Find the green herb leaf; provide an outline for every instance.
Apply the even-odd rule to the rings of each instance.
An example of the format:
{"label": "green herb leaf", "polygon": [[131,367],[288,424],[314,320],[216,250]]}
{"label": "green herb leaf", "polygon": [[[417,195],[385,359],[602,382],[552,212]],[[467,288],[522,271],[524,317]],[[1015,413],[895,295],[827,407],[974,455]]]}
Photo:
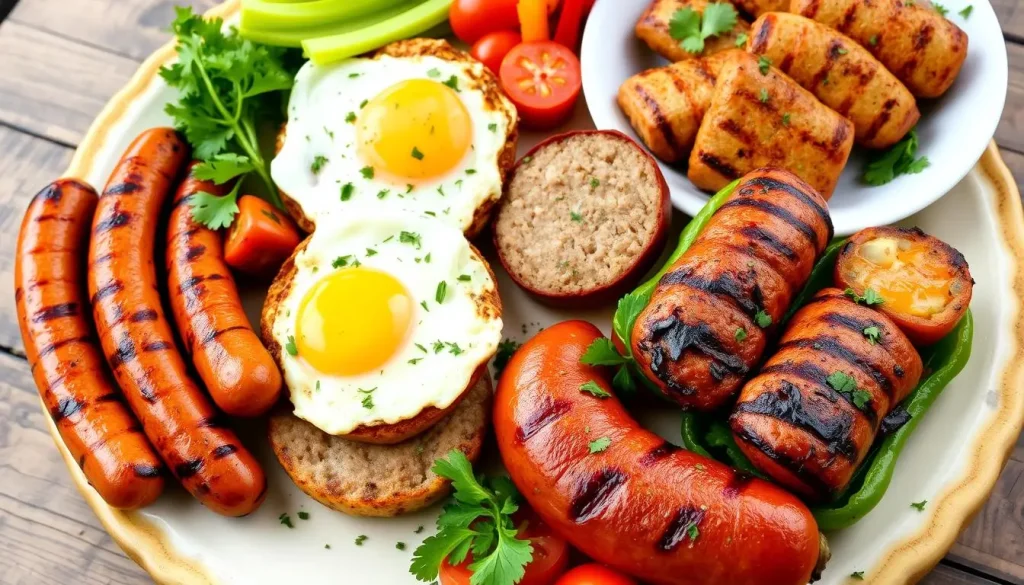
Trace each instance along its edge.
{"label": "green herb leaf", "polygon": [[493,361],[492,366],[494,370],[496,379],[500,379],[502,373],[508,362],[521,345],[518,341],[508,339],[499,342]]}
{"label": "green herb leaf", "polygon": [[746,329],[740,326],[735,332],[735,338],[737,342],[742,342],[746,339],[748,335]]}
{"label": "green herb leaf", "polygon": [[362,546],[363,544],[368,538],[366,535],[359,535],[355,538],[354,542],[356,546]]}
{"label": "green herb leaf", "polygon": [[764,103],[768,102],[770,97],[767,89],[762,87],[759,92],[759,98],[760,102]]}
{"label": "green herb leaf", "polygon": [[598,178],[594,177],[592,177],[589,182],[591,189],[596,189],[600,184],[600,182]]}
{"label": "green herb leaf", "polygon": [[427,73],[428,77],[433,78],[439,78],[441,74],[441,72],[436,68],[432,68],[427,71]]}
{"label": "green herb leaf", "polygon": [[235,178],[253,171],[255,167],[247,156],[226,152],[217,155],[195,166],[191,172],[196,179],[207,181],[211,181],[219,185],[226,183]]}
{"label": "green herb leaf", "polygon": [[879,40],[879,36],[877,34],[871,36],[868,41],[869,45],[873,47],[877,46]]}
{"label": "green herb leaf", "polygon": [[310,516],[309,512],[304,511],[300,511],[296,514],[300,520],[308,520]]}
{"label": "green herb leaf", "polygon": [[772,64],[772,60],[764,55],[760,55],[758,59],[758,64],[759,70],[762,75],[766,75],[769,71]]}
{"label": "green herb leaf", "polygon": [[741,33],[737,35],[735,43],[736,47],[743,47],[747,43],[748,39],[748,35],[745,33]]}
{"label": "green herb leaf", "polygon": [[497,124],[495,123],[492,123],[488,124],[488,130],[491,132],[496,132],[497,130]]}
{"label": "green herb leaf", "polygon": [[701,53],[705,47],[705,40],[711,37],[717,36],[732,30],[737,22],[738,14],[733,6],[727,2],[707,3],[702,14],[688,7],[676,11],[672,16],[669,23],[669,31],[672,38],[680,42],[681,47],[689,53]]}
{"label": "green herb leaf", "polygon": [[347,183],[341,188],[340,197],[340,201],[346,201],[350,200],[354,192],[355,186],[351,183]]}
{"label": "green herb leaf", "polygon": [[421,237],[419,233],[413,232],[401,231],[399,237],[399,242],[408,244],[412,245],[417,249],[421,249]]}
{"label": "green herb leaf", "polygon": [[310,169],[313,174],[318,174],[323,167],[327,162],[327,158],[322,155],[316,155],[311,165]]}
{"label": "green herb leaf", "polygon": [[871,400],[871,395],[869,392],[862,390],[858,389],[851,393],[852,400],[855,406],[859,409],[864,409]]}
{"label": "green herb leaf", "polygon": [[363,177],[367,179],[373,179],[375,175],[375,170],[372,166],[368,166],[361,169],[360,172]]}
{"label": "green herb leaf", "polygon": [[288,336],[287,341],[285,348],[288,354],[294,357],[298,355],[298,352],[295,341],[294,336]]}
{"label": "green herb leaf", "polygon": [[423,160],[424,156],[424,154],[416,147],[414,147],[411,152],[411,156],[416,159],[419,160]]}
{"label": "green herb leaf", "polygon": [[607,398],[612,395],[599,386],[594,380],[590,380],[580,386],[580,391],[584,393],[588,393],[598,398]]}
{"label": "green herb leaf", "polygon": [[881,338],[881,333],[880,329],[876,326],[870,326],[863,329],[863,334],[868,340],[872,345],[879,343]]}
{"label": "green herb leaf", "polygon": [[237,192],[238,184],[234,189],[226,195],[220,196],[202,191],[194,194],[189,203],[193,220],[213,230],[217,230],[228,227],[233,223],[235,217],[239,211],[237,204]]}
{"label": "green herb leaf", "polygon": [[459,275],[458,280],[462,282],[467,282],[471,281],[471,276],[467,274],[463,274]]}
{"label": "green herb leaf", "polygon": [[973,5],[969,5],[957,13],[966,20],[970,17],[974,9]]}
{"label": "green herb leaf", "polygon": [[450,78],[442,83],[449,87],[457,92],[459,91],[459,82],[458,78],[453,74]]}
{"label": "green herb leaf", "polygon": [[612,385],[619,394],[623,396],[633,395],[638,389],[629,368],[626,364],[619,367],[612,381]]}
{"label": "green herb leaf", "polygon": [[446,281],[440,281],[437,286],[435,294],[435,301],[439,304],[443,303],[446,297],[447,291],[447,285]]}
{"label": "green herb leaf", "polygon": [[594,454],[599,453],[605,451],[609,447],[611,443],[611,439],[607,437],[601,437],[597,439],[588,443],[589,453]]}
{"label": "green herb leaf", "polygon": [[295,528],[290,517],[287,513],[283,513],[279,515],[279,523],[286,526],[290,529]]}
{"label": "green herb leaf", "polygon": [[397,541],[395,546],[397,550],[402,550],[403,552],[406,548],[406,544],[403,542],[399,541],[398,543]]}
{"label": "green herb leaf", "polygon": [[756,324],[761,328],[766,328],[770,326],[773,322],[772,318],[766,311],[762,309],[755,314],[754,319]]}
{"label": "green herb leaf", "polygon": [[911,130],[906,137],[888,150],[874,156],[867,165],[862,175],[862,180],[869,185],[878,186],[886,184],[903,174],[918,174],[931,165],[927,157],[916,157],[919,146],[919,141],[916,130]]}
{"label": "green herb leaf", "polygon": [[883,304],[885,302],[883,297],[872,288],[867,288],[865,291],[863,296],[859,295],[851,288],[844,289],[844,294],[856,303],[870,306]]}
{"label": "green herb leaf", "polygon": [[857,390],[856,382],[853,377],[841,371],[836,371],[826,377],[826,383],[836,391],[842,393],[851,393]]}
{"label": "green herb leaf", "polygon": [[791,122],[791,114],[789,113],[784,113],[782,117],[782,124],[787,127],[790,126]]}
{"label": "green herb leaf", "polygon": [[357,120],[357,116],[354,112],[350,112],[346,115],[345,120],[346,122],[351,124],[355,122]]}
{"label": "green herb leaf", "polygon": [[925,507],[927,503],[927,500],[921,500],[923,501],[911,503],[910,506],[914,508],[918,511],[920,512],[924,511]]}
{"label": "green herb leaf", "polygon": [[600,337],[591,343],[580,360],[581,364],[597,366],[615,366],[627,363],[629,360],[620,354],[611,339]]}
{"label": "green herb leaf", "polygon": [[357,389],[357,392],[363,395],[361,402],[362,406],[366,409],[373,409],[374,405],[372,395],[377,388],[375,387],[368,389]]}
{"label": "green herb leaf", "polygon": [[850,578],[857,580],[864,580],[864,572],[862,571],[856,571],[850,574]]}

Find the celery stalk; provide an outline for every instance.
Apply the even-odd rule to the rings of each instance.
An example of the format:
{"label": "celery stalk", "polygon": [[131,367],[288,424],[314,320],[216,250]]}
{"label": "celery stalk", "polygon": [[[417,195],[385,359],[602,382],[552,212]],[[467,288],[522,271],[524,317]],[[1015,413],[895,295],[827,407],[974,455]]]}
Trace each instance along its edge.
{"label": "celery stalk", "polygon": [[373,50],[394,41],[416,36],[442,23],[447,19],[452,0],[427,0],[427,1],[399,15],[363,29],[326,37],[314,38],[303,41],[302,45],[307,55],[318,65],[322,65],[341,60]]}
{"label": "celery stalk", "polygon": [[[337,35],[363,29],[399,15],[411,9],[425,0],[408,0],[403,3],[379,12],[338,23],[319,26],[285,30],[274,28],[268,29],[251,27],[243,20],[239,31],[242,37],[263,44],[288,47],[301,47],[302,41],[307,39]],[[272,0],[280,2],[297,0]]]}
{"label": "celery stalk", "polygon": [[346,21],[373,14],[406,2],[408,0],[313,0],[305,2],[274,2],[266,0],[242,0],[241,22],[243,26],[253,29],[275,30],[300,29]]}

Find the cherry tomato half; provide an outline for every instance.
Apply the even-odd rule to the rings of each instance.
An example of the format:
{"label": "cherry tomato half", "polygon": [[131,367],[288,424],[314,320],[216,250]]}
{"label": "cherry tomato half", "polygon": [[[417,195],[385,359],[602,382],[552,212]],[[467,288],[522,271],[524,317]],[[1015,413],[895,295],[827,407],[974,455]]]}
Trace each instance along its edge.
{"label": "cherry tomato half", "polygon": [[505,56],[500,69],[500,79],[505,92],[516,106],[524,126],[542,130],[558,126],[568,118],[578,97],[581,87],[581,73],[579,60],[571,50],[551,41],[540,41],[521,44],[515,47]]}
{"label": "cherry tomato half", "polygon": [[603,565],[592,563],[576,567],[566,573],[559,578],[555,585],[638,585],[635,580]]}
{"label": "cherry tomato half", "polygon": [[[566,570],[570,550],[566,541],[553,533],[549,527],[533,513],[516,515],[517,525],[526,526],[518,532],[520,538],[529,538],[533,548],[533,559],[526,567],[525,575],[518,585],[552,585],[559,576]],[[439,576],[441,585],[469,585],[472,573],[468,567],[473,561],[471,553],[464,562],[456,566],[450,565],[446,559],[440,567]]]}
{"label": "cherry tomato half", "polygon": [[471,49],[471,55],[481,62],[497,75],[500,71],[501,64],[505,56],[516,46],[522,42],[521,34],[514,31],[498,31],[487,34],[475,43]]}
{"label": "cherry tomato half", "polygon": [[505,30],[515,30],[519,28],[519,23],[517,9],[517,0],[454,0],[450,9],[450,23],[456,36],[466,43],[473,44],[489,33]]}

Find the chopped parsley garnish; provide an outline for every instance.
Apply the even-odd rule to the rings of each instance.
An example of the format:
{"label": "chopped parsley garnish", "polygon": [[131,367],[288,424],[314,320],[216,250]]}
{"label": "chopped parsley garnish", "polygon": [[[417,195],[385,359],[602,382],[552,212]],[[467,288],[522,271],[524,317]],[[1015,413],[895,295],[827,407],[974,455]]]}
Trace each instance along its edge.
{"label": "chopped parsley garnish", "polygon": [[366,248],[366,255],[369,257],[376,255],[379,252],[377,250],[370,248]]}
{"label": "chopped parsley garnish", "polygon": [[856,571],[850,574],[850,578],[857,580],[864,580],[864,572],[862,571]]}
{"label": "chopped parsley garnish", "polygon": [[423,301],[421,301],[420,305],[425,311],[429,312],[429,309],[427,304],[425,300]]}
{"label": "chopped parsley garnish", "polygon": [[427,75],[432,78],[436,78],[440,77],[441,73],[437,68],[431,68],[431,69],[427,71]]}
{"label": "chopped parsley garnish", "polygon": [[874,345],[880,342],[881,334],[880,329],[876,326],[870,326],[863,329],[863,334],[868,340],[872,345]]}
{"label": "chopped parsley garnish", "polygon": [[423,525],[419,525],[414,531],[415,534],[419,534],[423,532],[424,531],[424,527]]}
{"label": "chopped parsley garnish", "polygon": [[842,394],[848,394],[855,406],[859,409],[863,409],[871,399],[870,393],[862,390],[857,387],[855,379],[851,376],[841,371],[836,371],[826,377],[826,383],[836,391]]}
{"label": "chopped parsley garnish", "polygon": [[300,520],[308,520],[310,516],[309,512],[304,511],[300,511],[296,514]]}
{"label": "chopped parsley garnish", "polygon": [[407,184],[407,188],[405,192],[407,194],[411,193],[414,189],[415,188],[413,184]]}
{"label": "chopped parsley garnish", "polygon": [[411,154],[412,157],[418,160],[423,160],[424,156],[424,155],[417,147],[413,147]]}
{"label": "chopped parsley garnish", "polygon": [[673,39],[680,41],[680,45],[685,51],[695,54],[703,52],[706,39],[720,35],[731,30],[736,26],[738,15],[734,7],[727,2],[717,2],[707,4],[702,13],[687,7],[676,11],[672,16],[669,23],[669,32]]}
{"label": "chopped parsley garnish", "polygon": [[424,358],[413,358],[408,360],[408,364],[414,365],[418,364]]}
{"label": "chopped parsley garnish", "polygon": [[445,196],[444,189],[443,191],[443,186],[438,186],[437,191],[441,197]]}
{"label": "chopped parsley garnish", "polygon": [[412,245],[417,249],[421,248],[421,235],[415,232],[401,231],[399,235],[399,242],[408,244]]}
{"label": "chopped parsley garnish", "polygon": [[330,550],[331,548],[330,544],[326,544],[325,543],[324,548]]}
{"label": "chopped parsley garnish", "polygon": [[573,222],[577,222],[578,223],[582,222],[582,215],[578,212],[574,210],[570,211],[570,217]]}
{"label": "chopped parsley garnish", "polygon": [[758,64],[759,70],[762,75],[767,75],[772,64],[773,63],[771,59],[761,54],[758,59]]}
{"label": "chopped parsley garnish", "polygon": [[460,91],[459,86],[459,82],[458,78],[454,75],[448,77],[450,78],[442,83],[449,87],[457,92]]}
{"label": "chopped parsley garnish", "polygon": [[782,124],[785,126],[790,126],[791,120],[791,114],[789,113],[784,113],[782,117]]}
{"label": "chopped parsley garnish", "polygon": [[426,263],[430,263],[431,261],[431,253],[427,253],[427,254],[424,258],[424,262]]}
{"label": "chopped parsley garnish", "polygon": [[957,13],[966,20],[970,17],[973,11],[973,5],[969,5]]}
{"label": "chopped parsley garnish", "polygon": [[870,186],[877,186],[887,184],[899,176],[905,174],[916,174],[921,172],[931,164],[926,156],[916,157],[919,146],[919,141],[916,130],[911,130],[903,139],[888,150],[874,156],[866,166],[861,179]]}
{"label": "chopped parsley garnish", "polygon": [[737,342],[743,342],[747,337],[747,332],[745,328],[741,327],[735,331],[735,338]]}
{"label": "chopped parsley garnish", "polygon": [[356,121],[357,117],[355,113],[356,112],[349,112],[346,116],[345,121],[348,123],[353,123]]}
{"label": "chopped parsley garnish", "polygon": [[607,437],[601,437],[597,439],[588,443],[589,451],[592,455],[598,453],[605,451],[609,447],[611,443],[611,439]]}
{"label": "chopped parsley garnish", "polygon": [[366,535],[359,535],[355,538],[354,542],[356,546],[362,546],[363,544],[368,538]]}
{"label": "chopped parsley garnish", "polygon": [[395,546],[397,550],[399,550],[404,551],[406,548],[406,544],[403,542],[399,541],[398,543],[397,541]]}
{"label": "chopped parsley garnish", "polygon": [[426,347],[419,343],[414,343],[415,346],[419,349],[425,353],[429,353]]}
{"label": "chopped parsley garnish", "polygon": [[766,328],[770,326],[773,322],[772,318],[766,311],[762,309],[757,312],[754,317],[755,322],[761,329]]}
{"label": "chopped parsley garnish", "polygon": [[471,276],[467,274],[462,274],[458,276],[458,280],[464,282],[472,281],[471,280]]}
{"label": "chopped parsley garnish", "polygon": [[869,45],[874,46],[872,47],[877,46],[879,40],[879,36],[877,34],[871,36],[868,41]]}
{"label": "chopped parsley garnish", "polygon": [[352,255],[344,255],[336,258],[332,263],[332,268],[339,268],[344,267],[349,265],[352,259]]}
{"label": "chopped parsley garnish", "polygon": [[495,123],[492,123],[488,124],[488,130],[492,132],[496,132],[497,130],[497,124]]}
{"label": "chopped parsley garnish", "polygon": [[388,189],[383,189],[377,193],[377,198],[382,200],[383,199],[388,195],[389,191]]}
{"label": "chopped parsley garnish", "polygon": [[318,155],[314,157],[314,158],[310,168],[311,172],[317,175],[323,167],[327,162],[327,158],[323,155]]}
{"label": "chopped parsley garnish", "polygon": [[835,50],[836,55],[841,56],[848,54],[849,50],[843,47],[837,47]]}
{"label": "chopped parsley garnish", "polygon": [[367,179],[373,179],[375,175],[375,171],[372,166],[368,166],[361,169],[360,172],[363,177]]}
{"label": "chopped parsley garnish", "polygon": [[765,88],[761,88],[759,92],[759,99],[762,103],[766,103],[769,101],[769,97],[770,97],[767,89]]}
{"label": "chopped parsley garnish", "polygon": [[927,500],[921,500],[923,501],[911,503],[910,506],[914,508],[918,511],[920,512],[924,511],[925,507],[927,503]]}
{"label": "chopped parsley garnish", "polygon": [[863,296],[859,295],[851,288],[844,289],[844,294],[856,303],[870,306],[884,304],[884,299],[878,293],[871,288],[866,289]]}
{"label": "chopped parsley garnish", "polygon": [[291,529],[295,528],[290,517],[287,513],[283,513],[279,515],[279,523],[286,526]]}
{"label": "chopped parsley garnish", "polygon": [[340,197],[341,201],[346,201],[350,200],[354,192],[354,185],[351,183],[347,183],[341,188]]}
{"label": "chopped parsley garnish", "polygon": [[736,47],[743,47],[747,42],[749,36],[745,33],[740,33],[736,38],[735,43]]}
{"label": "chopped parsley garnish", "polygon": [[447,285],[446,281],[441,280],[438,284],[436,288],[435,297],[435,301],[439,304],[443,303],[446,297],[447,291]]}
{"label": "chopped parsley garnish", "polygon": [[[618,391],[625,395],[633,393],[636,389],[636,384],[629,370],[628,365],[630,358],[620,354],[610,339],[600,338],[593,341],[579,361],[583,364],[599,366],[614,366],[618,367],[615,375],[612,380],[612,386]],[[624,310],[627,314],[636,309],[637,315],[646,305],[646,301],[633,307],[633,302],[638,298],[632,295],[628,295],[619,301],[620,310]]]}
{"label": "chopped parsley garnish", "polygon": [[288,354],[294,357],[298,355],[298,352],[294,337],[295,336],[288,336],[287,341],[285,348]]}
{"label": "chopped parsley garnish", "polygon": [[377,388],[375,387],[368,389],[357,389],[358,393],[362,394],[363,396],[361,403],[364,408],[369,410],[374,408],[374,405],[372,397],[373,393]]}
{"label": "chopped parsley garnish", "polygon": [[606,398],[612,395],[599,386],[594,380],[590,380],[580,386],[580,392],[588,393],[598,398]]}
{"label": "chopped parsley garnish", "polygon": [[600,182],[598,178],[594,177],[592,177],[589,182],[591,189],[596,189],[600,184]]}
{"label": "chopped parsley garnish", "polygon": [[357,78],[362,74],[357,72],[355,73],[350,73],[348,77],[351,78]]}
{"label": "chopped parsley garnish", "polygon": [[521,345],[518,341],[508,339],[499,342],[492,364],[494,369],[496,379],[500,378],[503,371],[508,362]]}
{"label": "chopped parsley garnish", "polygon": [[360,103],[359,108],[361,109],[366,108],[364,107],[368,104],[368,100],[365,100],[365,99]]}
{"label": "chopped parsley garnish", "polygon": [[466,169],[465,173],[468,175],[471,175],[476,174],[477,171],[474,169]]}

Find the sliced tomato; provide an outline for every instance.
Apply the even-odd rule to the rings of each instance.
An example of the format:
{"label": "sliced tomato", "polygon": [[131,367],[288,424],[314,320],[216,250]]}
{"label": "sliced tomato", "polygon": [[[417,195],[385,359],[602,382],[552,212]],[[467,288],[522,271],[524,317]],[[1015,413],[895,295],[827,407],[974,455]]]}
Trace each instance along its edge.
{"label": "sliced tomato", "polygon": [[560,577],[555,585],[638,585],[635,580],[610,568],[594,563],[577,566]]}
{"label": "sliced tomato", "polygon": [[[525,575],[518,585],[551,585],[566,571],[569,555],[569,548],[566,541],[553,533],[548,525],[533,513],[516,514],[517,524],[521,526],[518,537],[530,539],[533,549],[533,559],[526,567]],[[440,567],[439,576],[441,585],[469,585],[472,572],[468,567],[474,562],[471,553],[464,562],[458,565],[450,565],[446,559]]]}
{"label": "sliced tomato", "polygon": [[450,22],[453,31],[458,38],[467,43],[473,44],[489,33],[504,30],[516,30],[520,27],[517,9],[517,0],[454,0],[450,9]]}
{"label": "sliced tomato", "polygon": [[471,49],[471,55],[481,62],[497,75],[500,71],[501,64],[505,56],[516,46],[522,42],[521,34],[514,31],[498,31],[487,34],[475,43]]}
{"label": "sliced tomato", "polygon": [[581,88],[581,77],[580,62],[570,49],[551,41],[525,42],[515,47],[505,56],[500,69],[500,78],[504,91],[514,103],[525,126],[538,130],[550,129],[563,123],[571,114]]}
{"label": "sliced tomato", "polygon": [[298,229],[289,217],[261,198],[250,195],[244,195],[238,201],[239,212],[226,237],[224,255],[226,263],[236,270],[257,276],[273,276],[283,263],[300,243],[301,237]]}

